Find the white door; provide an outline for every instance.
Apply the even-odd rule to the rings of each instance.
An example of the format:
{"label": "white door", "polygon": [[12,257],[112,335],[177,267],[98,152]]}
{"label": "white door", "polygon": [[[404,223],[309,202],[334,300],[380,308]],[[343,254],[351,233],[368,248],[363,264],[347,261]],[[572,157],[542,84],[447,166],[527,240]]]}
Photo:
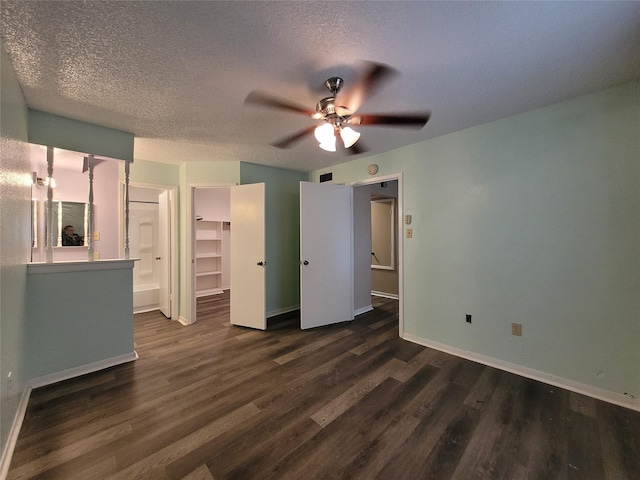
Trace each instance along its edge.
{"label": "white door", "polygon": [[324,183],[316,183],[300,182],[300,245],[301,263],[300,270],[301,292],[301,328],[304,329],[346,321],[353,319],[352,193],[351,187]]}
{"label": "white door", "polygon": [[230,296],[230,324],[266,330],[265,257],[265,183],[235,186],[230,188],[230,219],[231,223],[230,258],[231,291]]}
{"label": "white door", "polygon": [[158,226],[158,256],[156,257],[157,267],[159,271],[159,309],[167,318],[171,318],[171,309],[170,266],[171,237],[172,233],[170,227],[171,223],[170,218],[170,195],[169,191],[163,191],[159,196],[159,209],[158,213],[159,217]]}

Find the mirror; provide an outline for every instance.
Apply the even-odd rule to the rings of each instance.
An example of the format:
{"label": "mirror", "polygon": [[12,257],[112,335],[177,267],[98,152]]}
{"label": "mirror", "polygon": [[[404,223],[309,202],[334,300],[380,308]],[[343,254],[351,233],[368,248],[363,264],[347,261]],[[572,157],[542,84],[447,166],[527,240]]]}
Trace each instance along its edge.
{"label": "mirror", "polygon": [[[85,233],[87,231],[88,211],[88,204],[84,203],[63,201],[53,201],[53,213],[52,236],[54,247],[81,246],[86,246]],[[45,208],[44,212],[45,218],[47,213],[47,202],[45,202]],[[48,238],[45,221],[45,239]]]}
{"label": "mirror", "polygon": [[395,198],[378,198],[371,200],[371,268],[378,269],[395,270]]}

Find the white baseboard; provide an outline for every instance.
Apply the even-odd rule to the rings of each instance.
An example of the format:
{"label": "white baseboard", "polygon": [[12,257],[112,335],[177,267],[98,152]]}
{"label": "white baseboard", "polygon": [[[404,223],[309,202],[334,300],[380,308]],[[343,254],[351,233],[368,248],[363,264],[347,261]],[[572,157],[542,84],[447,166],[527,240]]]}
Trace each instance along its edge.
{"label": "white baseboard", "polygon": [[633,410],[640,411],[640,399],[607,390],[543,372],[516,364],[491,357],[467,351],[409,334],[404,334],[403,339],[418,344],[505,371],[571,391]]}
{"label": "white baseboard", "polygon": [[192,325],[190,324],[192,323],[188,321],[188,319],[182,316],[179,316],[177,320],[180,323],[184,326]]}
{"label": "white baseboard", "polygon": [[376,291],[371,291],[371,295],[376,296],[392,299],[399,300],[399,295],[397,294],[388,293]]}
{"label": "white baseboard", "polygon": [[288,313],[300,309],[300,305],[295,305],[287,307],[286,307],[274,310],[271,311],[266,313],[266,318],[269,318]]}
{"label": "white baseboard", "polygon": [[367,305],[369,306],[362,307],[354,311],[354,317],[370,311],[374,309],[373,308],[372,305]]}
{"label": "white baseboard", "polygon": [[133,352],[84,365],[43,376],[32,379],[28,382],[28,386],[32,388],[37,388],[55,383],[79,376],[95,372],[100,370],[136,360],[138,356],[134,349]]}
{"label": "white baseboard", "polygon": [[22,424],[24,420],[32,388],[27,385],[23,391],[8,438],[0,460],[0,480],[5,480],[7,476],[12,458],[20,431]]}

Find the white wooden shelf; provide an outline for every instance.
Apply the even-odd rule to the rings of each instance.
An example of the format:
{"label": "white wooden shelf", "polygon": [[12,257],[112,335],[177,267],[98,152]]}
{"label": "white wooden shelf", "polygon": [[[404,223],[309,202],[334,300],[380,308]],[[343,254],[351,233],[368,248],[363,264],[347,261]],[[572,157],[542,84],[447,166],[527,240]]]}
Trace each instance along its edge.
{"label": "white wooden shelf", "polygon": [[222,254],[214,253],[203,253],[199,254],[196,254],[196,258],[202,259],[207,258],[222,258]]}
{"label": "white wooden shelf", "polygon": [[196,222],[196,253],[195,251],[196,269],[196,297],[202,297],[210,295],[222,293],[222,275],[223,251],[222,244],[223,222],[211,220],[201,220]]}
{"label": "white wooden shelf", "polygon": [[214,275],[220,275],[223,273],[220,271],[208,271],[204,272],[196,273],[196,277],[204,277]]}

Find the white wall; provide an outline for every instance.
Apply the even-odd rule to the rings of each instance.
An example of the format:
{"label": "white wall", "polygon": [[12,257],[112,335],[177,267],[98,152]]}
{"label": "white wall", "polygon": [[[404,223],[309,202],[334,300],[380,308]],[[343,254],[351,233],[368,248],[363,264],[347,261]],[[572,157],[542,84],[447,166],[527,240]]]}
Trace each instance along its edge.
{"label": "white wall", "polygon": [[230,222],[230,191],[228,187],[222,188],[197,188],[195,194],[195,216],[202,216],[203,220],[225,221]]}
{"label": "white wall", "polygon": [[[571,382],[620,400],[640,398],[640,200],[640,84],[635,83],[447,135],[377,156],[332,167],[334,182],[350,182],[365,178],[368,163],[380,164],[379,176],[404,171],[404,213],[413,215],[413,239],[404,239],[405,332],[413,338],[440,345]],[[511,322],[523,324],[523,337],[511,336]],[[465,324],[465,314],[473,314],[473,324]]]}

